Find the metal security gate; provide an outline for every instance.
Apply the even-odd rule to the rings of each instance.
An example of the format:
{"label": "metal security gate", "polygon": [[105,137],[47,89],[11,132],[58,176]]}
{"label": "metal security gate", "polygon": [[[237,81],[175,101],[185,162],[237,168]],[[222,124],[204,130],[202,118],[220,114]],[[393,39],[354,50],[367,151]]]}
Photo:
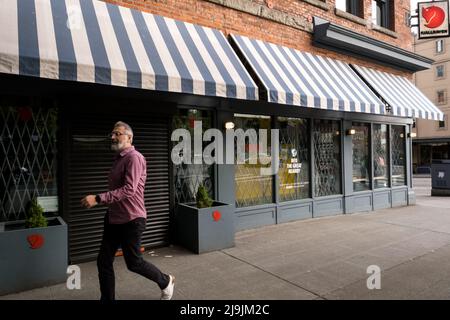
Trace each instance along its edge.
{"label": "metal security gate", "polygon": [[122,111],[116,112],[107,112],[94,114],[90,112],[80,112],[76,113],[68,112],[67,117],[68,128],[67,135],[69,146],[66,167],[68,172],[65,178],[65,206],[66,212],[65,216],[69,226],[69,254],[71,263],[95,259],[98,253],[102,235],[104,214],[106,210],[106,206],[99,206],[92,209],[85,209],[80,206],[80,199],[87,194],[96,194],[107,190],[107,177],[112,164],[114,155],[110,148],[110,140],[109,135],[115,122],[120,120],[129,124],[133,129],[135,137],[133,143],[138,151],[144,155],[147,161],[147,182],[145,192],[145,203],[147,210],[147,227],[142,238],[142,245],[147,248],[167,245],[169,240],[170,193],[169,182],[169,121],[167,116],[160,116],[139,114],[131,115]]}

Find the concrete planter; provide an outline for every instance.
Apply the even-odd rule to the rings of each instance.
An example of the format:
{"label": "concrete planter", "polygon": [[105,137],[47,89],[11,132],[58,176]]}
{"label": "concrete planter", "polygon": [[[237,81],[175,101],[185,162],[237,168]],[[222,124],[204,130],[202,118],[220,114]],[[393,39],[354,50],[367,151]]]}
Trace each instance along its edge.
{"label": "concrete planter", "polygon": [[17,292],[50,285],[58,283],[65,282],[67,278],[68,254],[67,231],[67,224],[59,217],[48,218],[48,226],[43,228],[24,228],[24,221],[4,222],[0,224],[0,295]]}
{"label": "concrete planter", "polygon": [[229,204],[214,201],[213,206],[208,208],[204,208],[200,209],[196,207],[194,203],[190,204],[179,204],[176,217],[177,237],[179,244],[198,254],[206,252],[229,248],[234,246],[234,241],[235,231],[233,206]]}

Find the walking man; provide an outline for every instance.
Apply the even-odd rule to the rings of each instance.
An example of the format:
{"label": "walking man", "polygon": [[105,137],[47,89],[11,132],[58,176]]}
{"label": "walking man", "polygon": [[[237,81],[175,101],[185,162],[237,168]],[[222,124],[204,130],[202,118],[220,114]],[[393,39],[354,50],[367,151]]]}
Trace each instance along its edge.
{"label": "walking man", "polygon": [[88,195],[81,200],[81,204],[86,208],[91,208],[99,204],[104,204],[109,207],[105,216],[103,237],[97,263],[101,295],[101,301],[115,300],[115,279],[113,263],[116,252],[120,245],[128,269],[145,277],[157,283],[161,291],[161,300],[170,300],[173,294],[175,277],[161,272],[157,267],[143,259],[140,249],[142,233],[145,229],[147,216],[144,201],[144,191],[146,179],[146,161],[143,155],[132,146],[133,132],[129,125],[119,121],[114,126],[111,136],[111,149],[116,152],[116,157],[109,175],[109,191],[95,195]]}

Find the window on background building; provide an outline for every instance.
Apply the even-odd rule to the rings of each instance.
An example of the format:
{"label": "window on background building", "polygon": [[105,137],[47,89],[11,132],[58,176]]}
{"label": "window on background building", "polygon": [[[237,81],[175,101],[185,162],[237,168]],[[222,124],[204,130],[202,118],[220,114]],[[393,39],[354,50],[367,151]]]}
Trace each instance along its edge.
{"label": "window on background building", "polygon": [[57,120],[58,116],[57,109],[49,106],[44,101],[38,106],[34,106],[25,99],[21,101],[0,101],[0,122],[2,126],[0,130],[0,221],[25,220],[25,213],[30,200],[36,196],[39,204],[45,202],[44,211],[54,213],[58,211],[57,184]]}
{"label": "window on background building", "polygon": [[392,187],[406,185],[406,142],[405,127],[403,126],[393,125],[391,132],[392,172]]}
{"label": "window on background building", "polygon": [[309,140],[308,120],[304,119],[284,118],[278,118],[280,126],[280,168],[278,172],[279,180],[279,197],[280,201],[287,201],[308,198],[310,197],[310,166],[309,157],[310,153]]}
{"label": "window on background building", "polygon": [[372,0],[372,22],[377,25],[386,28],[393,30],[394,28],[393,14],[394,10],[394,1],[390,0]]}
{"label": "window on background building", "polygon": [[444,90],[440,90],[438,91],[437,92],[437,103],[440,104],[445,104],[445,92]]}
{"label": "window on background building", "polygon": [[439,121],[438,126],[439,129],[444,129],[446,126],[446,117],[444,114],[444,119],[443,121]]}
{"label": "window on background building", "polygon": [[[209,111],[194,109],[179,109],[176,115],[173,117],[172,122],[173,129],[177,129],[181,128],[186,129],[191,133],[191,164],[182,163],[177,165],[175,163],[173,167],[174,183],[174,193],[176,203],[185,203],[194,202],[198,188],[200,184],[204,185],[210,196],[214,198],[214,168],[212,164],[208,165],[202,161],[202,164],[194,164],[194,121],[202,121],[202,128],[203,134],[207,129],[211,128],[212,122],[212,113]],[[207,141],[203,143],[202,150],[211,142]],[[174,141],[174,145],[178,144]]]}
{"label": "window on background building", "polygon": [[314,194],[316,197],[341,194],[341,136],[340,121],[330,120],[314,120],[313,125],[314,166],[315,170],[314,180],[315,182]]}
{"label": "window on background building", "polygon": [[363,1],[359,0],[337,0],[336,3],[336,8],[340,10],[344,11],[359,17],[363,17]]}
{"label": "window on background building", "polygon": [[[254,129],[255,134],[254,141],[259,141],[258,133],[260,129],[267,129],[267,154],[260,155],[258,151],[258,143],[253,143],[248,136],[245,140],[245,164],[235,164],[235,177],[236,207],[245,207],[269,203],[273,203],[273,176],[262,175],[260,169],[265,167],[269,168],[271,163],[271,150],[270,135],[271,121],[270,117],[246,115],[235,115],[235,129],[243,129],[244,132],[250,129]],[[237,161],[237,153],[235,148],[235,158]],[[251,159],[256,155],[258,159]],[[255,162],[257,164],[251,164]]]}
{"label": "window on background building", "polygon": [[373,158],[374,174],[374,189],[389,187],[389,158],[388,143],[389,139],[388,134],[388,125],[384,124],[373,124],[373,152],[374,160]]}
{"label": "window on background building", "polygon": [[353,170],[352,176],[353,178],[353,191],[357,192],[359,191],[370,190],[370,156],[369,139],[370,125],[362,123],[353,123],[352,127],[355,131],[355,133],[352,137],[352,148]]}
{"label": "window on background building", "polygon": [[442,53],[444,50],[444,40],[442,39],[440,39],[436,41],[436,53]]}
{"label": "window on background building", "polygon": [[436,78],[444,78],[445,74],[444,65],[440,65],[436,66]]}

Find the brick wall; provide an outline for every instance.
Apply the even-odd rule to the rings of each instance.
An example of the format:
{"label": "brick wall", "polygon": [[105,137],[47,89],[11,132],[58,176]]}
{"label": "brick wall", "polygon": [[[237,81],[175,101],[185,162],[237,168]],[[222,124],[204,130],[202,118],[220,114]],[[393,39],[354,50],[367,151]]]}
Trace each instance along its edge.
{"label": "brick wall", "polygon": [[364,0],[364,17],[357,22],[335,14],[335,0],[243,0],[104,0],[104,1],[156,14],[221,30],[226,34],[233,33],[247,36],[309,52],[363,65],[405,76],[411,78],[411,74],[360,59],[351,57],[312,46],[312,17],[317,16],[376,39],[383,41],[404,49],[411,51],[413,39],[410,32],[410,28],[405,25],[405,13],[410,11],[409,0],[395,0],[395,26],[393,32],[374,29],[371,23],[371,0]]}

